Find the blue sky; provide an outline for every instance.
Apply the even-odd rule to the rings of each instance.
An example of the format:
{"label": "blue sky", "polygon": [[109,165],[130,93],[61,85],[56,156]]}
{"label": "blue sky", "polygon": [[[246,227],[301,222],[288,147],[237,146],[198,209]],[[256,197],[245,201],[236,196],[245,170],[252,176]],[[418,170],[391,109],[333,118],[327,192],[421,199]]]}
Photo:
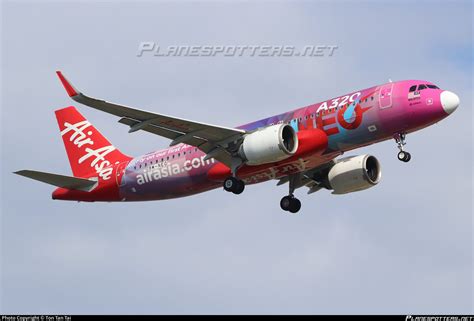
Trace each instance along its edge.
{"label": "blue sky", "polygon": [[[2,2],[1,188],[2,198],[1,313],[411,313],[473,313],[472,244],[472,2],[346,2],[178,2],[111,3]],[[296,193],[304,205],[301,213],[293,217],[279,210],[279,200],[288,191],[272,182],[249,187],[238,197],[219,190],[177,200],[128,204],[92,204],[52,201],[50,195],[52,188],[11,174],[15,170],[27,168],[71,174],[53,111],[72,104],[53,72],[61,68],[71,81],[86,93],[139,108],[225,126],[234,126],[388,81],[423,78],[460,95],[461,105],[453,115],[428,129],[409,135],[407,149],[413,155],[410,164],[396,160],[396,144],[390,140],[350,154],[372,153],[382,162],[382,182],[371,190],[337,197],[324,190],[308,196],[302,189]],[[164,45],[223,44],[289,45],[334,44],[339,46],[333,57],[239,58],[135,57],[140,41],[155,41]],[[169,141],[143,132],[129,134],[115,117],[78,105],[79,110],[123,152],[138,155],[167,146]]]}

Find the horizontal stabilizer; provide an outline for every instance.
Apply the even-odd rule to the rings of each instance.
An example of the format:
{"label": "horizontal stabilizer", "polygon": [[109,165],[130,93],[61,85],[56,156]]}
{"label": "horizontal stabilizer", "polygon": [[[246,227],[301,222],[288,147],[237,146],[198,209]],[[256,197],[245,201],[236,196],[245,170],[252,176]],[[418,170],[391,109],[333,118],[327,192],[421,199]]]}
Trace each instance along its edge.
{"label": "horizontal stabilizer", "polygon": [[49,173],[37,171],[29,170],[21,170],[13,173],[45,183],[59,187],[75,190],[87,191],[88,192],[92,190],[97,186],[98,182],[97,178],[86,179],[67,176]]}

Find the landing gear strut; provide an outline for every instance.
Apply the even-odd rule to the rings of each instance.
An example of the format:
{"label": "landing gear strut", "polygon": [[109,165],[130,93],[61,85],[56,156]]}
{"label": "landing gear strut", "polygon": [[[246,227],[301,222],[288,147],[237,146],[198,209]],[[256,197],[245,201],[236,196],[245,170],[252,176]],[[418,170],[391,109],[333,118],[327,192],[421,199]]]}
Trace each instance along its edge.
{"label": "landing gear strut", "polygon": [[232,158],[231,163],[231,170],[232,176],[229,177],[224,180],[223,187],[225,191],[231,192],[235,194],[240,194],[244,191],[245,187],[245,183],[241,180],[236,177],[236,173],[238,169],[242,164],[242,160],[237,158]]}
{"label": "landing gear strut", "polygon": [[397,158],[401,161],[406,162],[410,161],[411,157],[411,154],[408,152],[404,151],[404,150],[403,146],[406,145],[406,134],[404,133],[400,133],[393,136],[397,144],[398,149],[400,150],[397,156]]}
{"label": "landing gear strut", "polygon": [[301,180],[301,174],[297,173],[299,174],[293,174],[289,176],[289,195],[283,197],[280,202],[280,206],[284,211],[288,211],[292,213],[296,213],[300,210],[301,206],[301,202],[294,196],[294,191],[296,187],[296,186]]}

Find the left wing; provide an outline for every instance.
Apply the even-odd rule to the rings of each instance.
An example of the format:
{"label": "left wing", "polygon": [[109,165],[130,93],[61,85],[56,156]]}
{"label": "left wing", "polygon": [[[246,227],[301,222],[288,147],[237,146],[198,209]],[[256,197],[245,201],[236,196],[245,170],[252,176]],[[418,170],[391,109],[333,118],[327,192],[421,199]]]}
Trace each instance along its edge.
{"label": "left wing", "polygon": [[68,94],[75,101],[90,107],[121,117],[119,122],[130,126],[130,133],[135,131],[142,130],[171,139],[170,147],[171,146],[183,143],[197,147],[207,154],[206,158],[214,158],[230,167],[232,162],[232,155],[233,149],[246,132],[243,130],[207,124],[150,112],[125,106],[86,96],[75,88],[71,84],[59,70],[57,74]]}

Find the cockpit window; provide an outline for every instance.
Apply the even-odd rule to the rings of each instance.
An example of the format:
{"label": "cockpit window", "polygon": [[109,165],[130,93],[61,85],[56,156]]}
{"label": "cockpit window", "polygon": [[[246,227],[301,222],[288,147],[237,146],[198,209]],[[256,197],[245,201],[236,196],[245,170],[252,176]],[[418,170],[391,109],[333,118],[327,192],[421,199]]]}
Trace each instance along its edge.
{"label": "cockpit window", "polygon": [[420,91],[427,88],[426,85],[422,84],[418,86],[418,91]]}
{"label": "cockpit window", "polygon": [[434,85],[427,84],[427,87],[431,89],[440,89],[440,88]]}
{"label": "cockpit window", "polygon": [[417,86],[415,85],[414,85],[409,88],[409,92],[411,92],[415,91]]}

